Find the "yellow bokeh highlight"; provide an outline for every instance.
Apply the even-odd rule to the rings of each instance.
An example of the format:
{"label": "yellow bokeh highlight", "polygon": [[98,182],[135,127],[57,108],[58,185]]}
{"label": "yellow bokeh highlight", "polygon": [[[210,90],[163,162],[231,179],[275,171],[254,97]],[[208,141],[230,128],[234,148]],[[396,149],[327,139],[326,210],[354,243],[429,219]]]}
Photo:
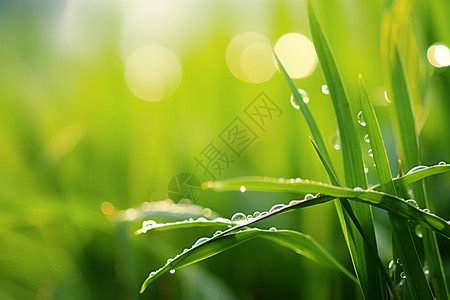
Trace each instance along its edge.
{"label": "yellow bokeh highlight", "polygon": [[272,50],[269,39],[262,34],[251,32],[244,32],[234,37],[227,47],[226,56],[227,65],[234,76],[245,82],[258,83],[264,82],[270,79],[276,71],[276,67],[273,59]]}
{"label": "yellow bokeh highlight", "polygon": [[438,67],[438,68],[450,66],[450,49],[446,46],[442,44],[437,44],[429,47],[427,51],[427,57],[429,61],[434,67]]}
{"label": "yellow bokeh highlight", "polygon": [[158,45],[149,45],[136,49],[128,58],[125,67],[125,79],[129,88],[135,96],[141,99],[149,101],[158,101],[169,97],[174,94],[179,85],[181,79],[182,71],[181,65],[176,55],[168,49]]}
{"label": "yellow bokeh highlight", "polygon": [[291,78],[299,79],[300,78],[304,78],[310,75],[314,70],[317,64],[317,55],[313,44],[310,39],[303,35],[298,33],[288,33],[279,38],[275,46],[275,52]]}

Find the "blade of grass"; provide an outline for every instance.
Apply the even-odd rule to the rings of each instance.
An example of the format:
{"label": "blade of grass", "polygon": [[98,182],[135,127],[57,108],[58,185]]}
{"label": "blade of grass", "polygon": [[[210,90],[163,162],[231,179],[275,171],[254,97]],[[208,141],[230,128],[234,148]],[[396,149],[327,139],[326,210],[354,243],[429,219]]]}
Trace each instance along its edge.
{"label": "blade of grass", "polygon": [[[433,300],[434,298],[428,284],[413,240],[406,220],[399,217],[392,213],[389,213],[392,228],[392,232],[394,239],[393,247],[395,247],[392,253],[398,253],[400,257],[410,292],[413,299],[426,299]],[[397,195],[392,179],[388,160],[377,119],[373,108],[368,96],[362,76],[360,73],[359,78],[361,98],[361,105],[366,126],[370,140],[371,148],[373,152],[373,157],[375,161],[377,173],[381,183],[381,191],[385,192],[392,195]]]}
{"label": "blade of grass", "polygon": [[[325,36],[312,6],[311,1],[308,1],[308,12],[310,29],[314,44],[325,79],[327,83],[334,107],[341,139],[341,147],[343,155],[343,160],[346,186],[355,187],[367,188],[367,183],[362,159],[362,155],[350,106],[336,63]],[[370,251],[362,238],[357,234],[353,234],[355,245],[349,245],[350,250],[357,275],[360,282],[362,293],[366,299],[384,299],[384,289],[379,270],[375,261],[370,258]],[[352,208],[373,248],[377,250],[371,207],[369,206],[353,203]],[[356,229],[351,225],[346,227],[353,231]]]}
{"label": "blade of grass", "polygon": [[[383,276],[388,287],[392,294],[394,299],[400,300],[400,296],[399,296],[389,275],[389,274],[383,264],[375,249],[371,247],[370,243],[357,219],[352,210],[350,204],[347,199],[340,198],[342,205],[349,216],[353,222],[353,223],[358,230],[360,234],[366,242],[372,255],[372,258],[376,260],[382,275]],[[312,139],[311,141],[329,176],[331,181],[335,185],[339,185],[339,182],[336,176],[333,172],[330,167],[327,163],[321,152],[316,145]]]}
{"label": "blade of grass", "polygon": [[[428,167],[411,173],[394,179],[392,180],[396,190],[397,190],[407,185],[428,177],[434,175],[444,173],[450,171],[450,165],[446,164],[444,165],[437,165]],[[378,184],[372,187],[371,189],[379,191],[381,190],[381,185]]]}
{"label": "blade of grass", "polygon": [[[288,180],[280,180],[276,178],[272,178],[256,176],[248,177],[240,177],[219,181],[209,184],[210,188],[220,191],[239,191],[241,186],[245,186],[247,191],[266,191],[275,192],[280,191],[287,192],[291,192],[303,194],[308,193],[317,193],[338,198],[348,198],[363,203],[375,206],[396,214],[405,218],[413,220],[418,223],[441,234],[450,239],[450,224],[445,220],[433,214],[422,211],[413,204],[391,195],[371,190],[353,189],[339,187],[309,180],[292,181]],[[327,200],[314,198],[315,204],[323,203],[332,199]]]}
{"label": "blade of grass", "polygon": [[[395,47],[392,65],[391,78],[391,94],[394,96],[392,100],[397,122],[397,131],[400,142],[399,147],[402,160],[408,170],[409,169],[420,164],[419,148],[416,127],[411,100],[408,89],[405,73],[398,49]],[[432,232],[424,231],[422,237],[425,254],[425,259],[427,260],[434,292],[438,299],[449,299],[449,295],[441,258],[435,234]],[[411,186],[415,199],[421,208],[430,206],[427,200],[423,181],[412,183]]]}
{"label": "blade of grass", "polygon": [[143,227],[135,232],[136,236],[137,235],[147,232],[151,230],[164,230],[181,229],[185,229],[195,227],[227,227],[232,224],[235,225],[235,223],[232,223],[231,220],[223,218],[218,218],[211,220],[207,220],[203,218],[200,218],[196,220],[186,220],[177,222],[161,223],[157,223],[151,220],[146,221],[150,223],[146,224],[144,220]]}
{"label": "blade of grass", "polygon": [[352,280],[357,283],[356,278],[343,266],[335,259],[321,246],[314,240],[310,237],[299,232],[287,230],[281,230],[275,231],[267,230],[253,229],[244,230],[237,232],[219,235],[212,238],[192,247],[176,256],[157,271],[150,273],[150,275],[143,283],[140,293],[144,292],[148,285],[165,273],[171,270],[175,270],[206,259],[212,256],[216,255],[245,242],[257,237],[261,237],[267,239],[292,250],[299,254],[328,267],[342,272]]}

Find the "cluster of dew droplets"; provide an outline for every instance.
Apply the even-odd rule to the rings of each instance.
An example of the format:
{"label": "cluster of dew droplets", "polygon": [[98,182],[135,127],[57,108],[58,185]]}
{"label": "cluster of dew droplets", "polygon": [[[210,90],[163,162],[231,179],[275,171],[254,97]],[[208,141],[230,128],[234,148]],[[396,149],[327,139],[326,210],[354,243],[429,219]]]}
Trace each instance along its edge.
{"label": "cluster of dew droplets", "polygon": [[[304,90],[302,89],[298,89],[298,91],[304,103],[309,103],[309,97],[308,93]],[[296,99],[295,99],[294,95],[292,95],[290,101],[293,107],[298,110],[300,109],[300,104],[298,104]]]}

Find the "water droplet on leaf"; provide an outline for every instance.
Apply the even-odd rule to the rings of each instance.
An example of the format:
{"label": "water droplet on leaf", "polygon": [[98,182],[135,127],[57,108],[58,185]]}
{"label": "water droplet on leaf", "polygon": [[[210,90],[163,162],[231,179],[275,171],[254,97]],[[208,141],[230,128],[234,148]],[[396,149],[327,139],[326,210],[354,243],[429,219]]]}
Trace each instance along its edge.
{"label": "water droplet on leaf", "polygon": [[322,85],[322,93],[328,95],[329,94],[329,90],[327,85],[323,84],[325,85]]}
{"label": "water droplet on leaf", "polygon": [[245,186],[241,186],[240,189],[241,193],[244,193],[246,191],[246,187]]}
{"label": "water droplet on leaf", "polygon": [[[307,92],[301,89],[298,89],[298,91],[304,103],[308,103],[309,101],[309,97]],[[290,100],[293,107],[298,110],[299,108],[300,110],[300,106],[297,102],[293,95],[292,95]]]}
{"label": "water droplet on leaf", "polygon": [[203,238],[199,238],[194,244],[193,247],[195,247],[209,240],[209,238],[207,237],[201,237]]}
{"label": "water droplet on leaf", "polygon": [[373,154],[373,153],[372,149],[369,149],[368,151],[368,155],[371,157],[375,156]]}
{"label": "water droplet on leaf", "polygon": [[417,236],[417,237],[422,238],[423,236],[423,232],[422,227],[421,225],[417,225],[415,228],[415,232]]}
{"label": "water droplet on leaf", "polygon": [[304,200],[309,200],[315,198],[315,196],[311,194],[306,194],[304,198]]}
{"label": "water droplet on leaf", "polygon": [[240,222],[245,222],[247,219],[246,215],[240,212],[235,213],[232,217],[231,220],[233,222],[239,223]]}
{"label": "water droplet on leaf", "polygon": [[406,175],[407,175],[420,170],[426,169],[429,167],[427,166],[417,166],[413,168],[406,173]]}
{"label": "water droplet on leaf", "polygon": [[269,211],[269,213],[273,213],[280,210],[286,206],[283,204],[279,204],[272,206],[272,207]]}
{"label": "water droplet on leaf", "polygon": [[360,125],[364,127],[366,126],[366,123],[363,118],[363,114],[362,111],[360,111],[357,116],[357,120]]}
{"label": "water droplet on leaf", "polygon": [[336,134],[332,136],[332,140],[331,141],[334,149],[336,150],[340,150],[341,146],[340,143],[340,139],[339,134]]}
{"label": "water droplet on leaf", "polygon": [[269,230],[269,231],[276,232],[277,230],[277,228],[275,227],[271,227]]}
{"label": "water droplet on leaf", "polygon": [[445,161],[441,161],[437,164],[441,166],[446,165],[446,162]]}
{"label": "water droplet on leaf", "polygon": [[365,138],[363,138],[366,143],[370,143],[369,135],[367,134],[363,137]]}

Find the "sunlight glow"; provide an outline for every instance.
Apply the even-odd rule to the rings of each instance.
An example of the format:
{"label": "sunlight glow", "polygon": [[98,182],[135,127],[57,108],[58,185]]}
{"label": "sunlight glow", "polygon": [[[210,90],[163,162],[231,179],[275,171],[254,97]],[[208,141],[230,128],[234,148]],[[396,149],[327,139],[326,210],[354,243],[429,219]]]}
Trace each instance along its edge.
{"label": "sunlight glow", "polygon": [[313,44],[310,39],[303,35],[298,33],[288,33],[279,38],[275,46],[275,52],[291,78],[299,79],[300,78],[304,78],[310,75],[314,70],[317,64],[317,56]]}
{"label": "sunlight glow", "polygon": [[174,94],[180,82],[182,73],[181,65],[177,57],[169,49],[156,45],[147,45],[136,50],[131,54],[127,60],[125,67],[125,78],[128,86],[135,96],[144,100],[151,101],[158,101],[169,97]]}
{"label": "sunlight glow", "polygon": [[234,76],[243,81],[254,83],[260,83],[269,80],[276,71],[269,39],[262,34],[251,32],[244,32],[234,37],[227,47],[226,56],[227,65]]}
{"label": "sunlight glow", "polygon": [[433,66],[438,68],[450,66],[450,49],[446,46],[442,44],[437,44],[429,47],[427,52],[427,56],[429,61]]}

